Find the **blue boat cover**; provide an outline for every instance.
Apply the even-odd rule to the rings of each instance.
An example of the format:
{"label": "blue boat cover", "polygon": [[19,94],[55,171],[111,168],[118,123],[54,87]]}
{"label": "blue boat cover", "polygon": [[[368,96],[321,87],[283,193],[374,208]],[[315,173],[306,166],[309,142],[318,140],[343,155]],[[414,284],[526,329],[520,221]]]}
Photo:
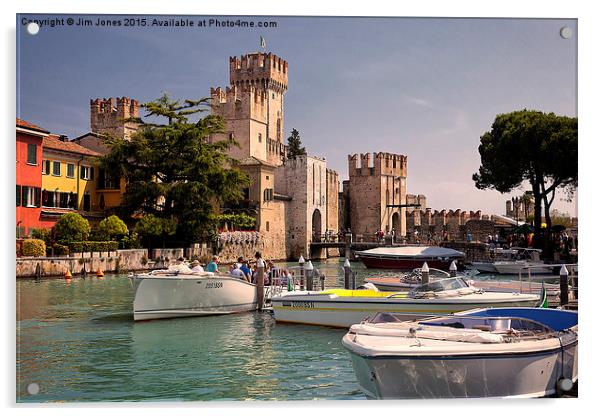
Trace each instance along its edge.
{"label": "blue boat cover", "polygon": [[535,308],[490,308],[468,313],[463,313],[462,316],[489,317],[525,318],[544,324],[554,330],[559,331],[567,329],[578,324],[578,312],[557,309]]}

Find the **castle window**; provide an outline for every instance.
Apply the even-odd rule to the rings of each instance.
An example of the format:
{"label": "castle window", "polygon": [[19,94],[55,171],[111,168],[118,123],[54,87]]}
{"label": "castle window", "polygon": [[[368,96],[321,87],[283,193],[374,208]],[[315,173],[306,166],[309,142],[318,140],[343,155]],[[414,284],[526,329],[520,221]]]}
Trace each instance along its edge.
{"label": "castle window", "polygon": [[266,221],[266,231],[269,232],[269,221]]}
{"label": "castle window", "polygon": [[393,168],[396,168],[396,161],[397,160],[393,159]]}
{"label": "castle window", "polygon": [[33,165],[37,165],[37,146],[34,144],[28,144],[27,147],[27,163]]}
{"label": "castle window", "polygon": [[387,159],[386,158],[385,163],[386,167],[389,168],[389,160]]}
{"label": "castle window", "polygon": [[60,176],[61,174],[61,166],[60,161],[53,161],[52,168],[52,175],[55,176]]}
{"label": "castle window", "polygon": [[49,174],[50,170],[50,161],[48,160],[43,160],[42,163],[42,174],[47,175]]}
{"label": "castle window", "polygon": [[266,176],[266,180],[269,180],[271,178],[268,176]]}
{"label": "castle window", "polygon": [[262,141],[262,135],[260,132],[258,135],[258,140],[260,144]]}
{"label": "castle window", "polygon": [[272,93],[272,99],[275,99],[275,93]]}
{"label": "castle window", "polygon": [[75,165],[73,164],[68,163],[67,166],[67,171],[66,176],[69,178],[74,178],[75,174]]}

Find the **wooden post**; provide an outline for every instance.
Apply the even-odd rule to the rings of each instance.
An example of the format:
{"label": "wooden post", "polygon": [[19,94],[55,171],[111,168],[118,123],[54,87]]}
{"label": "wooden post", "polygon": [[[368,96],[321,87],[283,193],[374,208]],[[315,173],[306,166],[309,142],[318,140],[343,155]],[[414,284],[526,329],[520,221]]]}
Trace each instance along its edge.
{"label": "wooden post", "polygon": [[344,268],[344,287],[345,289],[349,289],[350,281],[350,274],[351,270],[350,263],[348,258],[346,258],[343,268]]}
{"label": "wooden post", "polygon": [[454,259],[451,263],[449,270],[450,272],[450,276],[452,277],[456,277],[457,273],[457,268],[455,262],[455,260]]}
{"label": "wooden post", "polygon": [[306,273],[307,289],[309,291],[313,291],[314,269],[312,262],[308,261],[306,264],[305,269]]}
{"label": "wooden post", "polygon": [[568,271],[565,265],[563,265],[560,271],[560,306],[562,306],[568,304]]}
{"label": "wooden post", "polygon": [[304,279],[304,266],[305,260],[302,255],[301,257],[300,255],[299,262],[299,268],[300,278],[299,276],[300,282],[300,290],[304,290],[305,286]]}
{"label": "wooden post", "polygon": [[351,250],[352,234],[350,233],[346,233],[345,236],[345,258],[347,259],[351,258]]}
{"label": "wooden post", "polygon": [[422,284],[426,284],[429,283],[429,268],[426,262],[425,262],[421,268]]}
{"label": "wooden post", "polygon": [[261,311],[263,309],[264,301],[264,273],[265,263],[260,257],[257,261],[257,280],[256,284],[257,294],[257,310]]}
{"label": "wooden post", "polygon": [[324,291],[325,287],[325,276],[324,274],[320,274],[320,283],[321,291]]}

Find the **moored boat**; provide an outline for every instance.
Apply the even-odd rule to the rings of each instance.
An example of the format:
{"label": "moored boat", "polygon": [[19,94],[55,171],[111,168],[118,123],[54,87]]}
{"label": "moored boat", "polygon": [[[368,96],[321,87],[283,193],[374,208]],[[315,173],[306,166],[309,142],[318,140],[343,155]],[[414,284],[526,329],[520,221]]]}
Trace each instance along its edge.
{"label": "moored boat", "polygon": [[[206,272],[188,274],[165,271],[135,275],[130,276],[134,289],[133,313],[135,321],[168,318],[227,314],[257,310],[257,289],[256,285],[241,279],[225,275]],[[266,294],[270,295],[274,288],[266,287]]]}
{"label": "moored boat", "polygon": [[405,321],[405,317],[398,318],[395,314],[380,314],[372,320],[353,325],[342,340],[344,347],[350,351],[354,370],[360,386],[368,398],[380,399],[508,397],[543,397],[570,389],[578,377],[577,355],[578,337],[578,318],[576,312],[538,308],[498,308],[469,311],[452,316],[430,318],[412,322]]}
{"label": "moored boat", "polygon": [[447,269],[453,260],[460,261],[465,258],[465,254],[459,251],[447,248],[432,246],[405,246],[401,247],[382,247],[356,252],[356,256],[363,262],[366,267],[371,268],[396,269],[411,270],[422,266],[425,261],[431,267],[442,269]]}
{"label": "moored boat", "polygon": [[348,327],[369,316],[373,316],[380,312],[394,312],[406,315],[408,320],[435,314],[447,314],[477,308],[489,307],[534,306],[538,305],[542,299],[539,295],[529,294],[486,292],[468,285],[464,279],[457,277],[430,282],[404,292],[381,292],[377,290],[357,290],[335,289],[318,292],[291,292],[271,298],[275,319],[280,322],[300,323],[338,327]]}

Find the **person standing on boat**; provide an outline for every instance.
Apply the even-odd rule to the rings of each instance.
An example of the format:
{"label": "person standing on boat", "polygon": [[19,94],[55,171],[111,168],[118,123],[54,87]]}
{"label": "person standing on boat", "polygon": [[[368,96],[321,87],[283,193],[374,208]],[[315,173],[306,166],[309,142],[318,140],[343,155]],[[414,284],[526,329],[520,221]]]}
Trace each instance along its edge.
{"label": "person standing on boat", "polygon": [[213,255],[212,260],[208,265],[207,263],[206,271],[215,273],[219,272],[218,266],[217,261],[218,263],[218,256],[214,256]]}
{"label": "person standing on boat", "polygon": [[246,280],[246,277],[242,270],[239,268],[238,268],[236,263],[233,263],[230,269],[230,275],[233,277],[238,278],[242,280]]}

